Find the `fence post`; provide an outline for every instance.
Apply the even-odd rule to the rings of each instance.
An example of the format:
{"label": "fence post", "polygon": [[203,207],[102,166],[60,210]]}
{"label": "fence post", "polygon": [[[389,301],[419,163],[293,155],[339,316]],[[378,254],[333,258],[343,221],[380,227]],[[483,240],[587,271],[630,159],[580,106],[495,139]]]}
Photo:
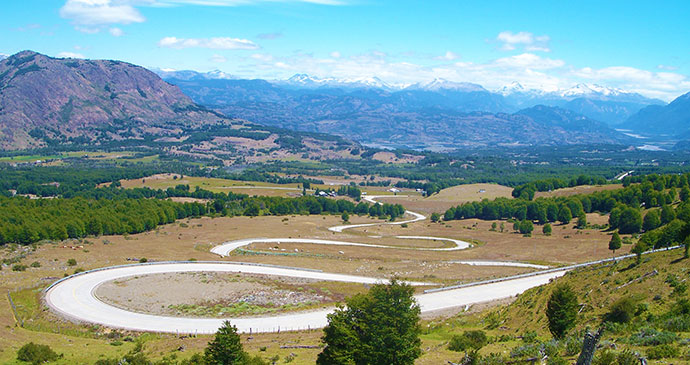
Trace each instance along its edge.
{"label": "fence post", "polygon": [[8,290],[7,293],[8,299],[13,311],[13,312],[16,322],[18,322],[20,327],[24,328],[24,323],[22,319],[19,315],[17,311],[16,307],[11,297],[10,290]]}

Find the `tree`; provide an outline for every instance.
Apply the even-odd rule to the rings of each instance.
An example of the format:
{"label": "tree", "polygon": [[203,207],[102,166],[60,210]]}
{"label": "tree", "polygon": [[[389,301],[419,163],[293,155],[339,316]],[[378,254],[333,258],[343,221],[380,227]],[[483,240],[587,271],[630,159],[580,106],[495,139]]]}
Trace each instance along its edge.
{"label": "tree", "polygon": [[344,222],[348,222],[349,220],[349,214],[347,212],[343,212],[341,216],[342,221]]}
{"label": "tree", "polygon": [[558,220],[564,224],[568,224],[571,220],[572,218],[572,214],[570,208],[564,205],[565,206],[562,206],[558,214]]}
{"label": "tree", "polygon": [[620,236],[617,232],[613,233],[613,234],[608,246],[609,250],[611,250],[615,256],[615,251],[621,248],[622,241],[621,240]]}
{"label": "tree", "polygon": [[631,253],[635,254],[636,256],[636,264],[639,265],[641,264],[641,259],[642,253],[643,253],[647,250],[647,246],[644,242],[640,241],[639,241],[635,243],[631,249]]}
{"label": "tree", "polygon": [[421,354],[421,347],[419,318],[420,310],[413,296],[415,290],[409,285],[400,283],[396,279],[387,284],[375,284],[367,294],[358,294],[346,299],[346,307],[340,307],[328,316],[328,325],[324,329],[323,340],[326,346],[317,358],[317,364],[389,364],[412,365]]}
{"label": "tree", "polygon": [[644,231],[649,231],[658,228],[661,224],[660,216],[658,211],[656,210],[651,210],[644,216],[643,223],[642,227]]}
{"label": "tree", "polygon": [[687,185],[685,187],[684,185],[680,192],[680,200],[684,202],[688,201],[689,198],[690,200],[690,187],[689,189]]}
{"label": "tree", "polygon": [[214,338],[208,345],[204,352],[204,360],[209,364],[221,364],[225,365],[238,364],[242,364],[246,362],[248,355],[243,349],[240,337],[237,332],[237,328],[228,321],[225,321],[222,326],[218,329]]}
{"label": "tree", "polygon": [[500,227],[500,232],[502,232],[503,233],[505,229],[505,225],[504,222],[501,222]]}
{"label": "tree", "polygon": [[587,225],[587,220],[586,215],[584,212],[584,211],[579,213],[577,223],[577,228],[582,229],[584,229]]}
{"label": "tree", "polygon": [[551,224],[547,223],[543,226],[542,230],[543,234],[547,236],[550,236],[552,233],[552,229]]}
{"label": "tree", "polygon": [[435,212],[431,214],[431,221],[435,223],[439,222],[440,220],[440,214],[436,212]]}
{"label": "tree", "polygon": [[632,208],[625,208],[621,213],[618,223],[618,228],[620,233],[624,234],[635,233],[639,232],[642,227],[642,218],[640,213],[638,209]]}
{"label": "tree", "polygon": [[675,219],[676,217],[675,213],[672,208],[668,205],[663,205],[661,211],[661,215],[660,220],[661,218],[661,224],[664,225],[669,223]]}
{"label": "tree", "polygon": [[525,234],[531,234],[531,233],[533,230],[533,225],[532,221],[528,220],[522,220],[519,225],[519,229],[520,233]]}
{"label": "tree", "polygon": [[30,362],[34,364],[39,364],[53,361],[57,360],[59,356],[47,345],[36,344],[31,342],[22,346],[17,352],[17,359],[21,361]]}
{"label": "tree", "polygon": [[550,331],[556,339],[561,339],[571,329],[575,326],[578,310],[578,303],[577,298],[571,287],[567,284],[563,284],[556,287],[552,293],[547,303],[546,315],[548,320],[548,327]]}

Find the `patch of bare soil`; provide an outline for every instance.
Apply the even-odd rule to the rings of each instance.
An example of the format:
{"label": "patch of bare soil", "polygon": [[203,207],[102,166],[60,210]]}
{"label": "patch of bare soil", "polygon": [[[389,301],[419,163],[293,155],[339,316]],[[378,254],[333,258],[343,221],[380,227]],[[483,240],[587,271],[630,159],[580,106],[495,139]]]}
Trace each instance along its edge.
{"label": "patch of bare soil", "polygon": [[341,295],[334,295],[329,290],[318,288],[320,282],[315,280],[229,273],[195,272],[193,273],[170,273],[139,276],[108,282],[98,287],[95,294],[100,300],[115,306],[137,312],[164,315],[203,317],[253,315],[299,309],[309,309],[342,300]]}

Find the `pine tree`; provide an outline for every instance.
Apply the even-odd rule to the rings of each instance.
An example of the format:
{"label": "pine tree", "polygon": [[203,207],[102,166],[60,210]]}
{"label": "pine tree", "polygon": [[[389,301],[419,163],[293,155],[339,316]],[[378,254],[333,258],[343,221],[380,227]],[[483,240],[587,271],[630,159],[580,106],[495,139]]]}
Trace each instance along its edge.
{"label": "pine tree", "polygon": [[245,363],[248,357],[247,353],[243,349],[240,337],[237,332],[237,328],[228,321],[225,321],[216,334],[214,339],[208,345],[204,353],[204,358],[207,364],[215,364],[232,365]]}
{"label": "pine tree", "polygon": [[574,327],[577,316],[578,306],[577,298],[570,286],[564,284],[556,287],[548,300],[546,314],[548,321],[548,328],[555,338],[560,339],[571,329]]}
{"label": "pine tree", "polygon": [[610,240],[608,248],[612,251],[614,255],[616,250],[621,248],[622,241],[621,240],[620,235],[616,232],[617,233],[613,233],[611,240]]}

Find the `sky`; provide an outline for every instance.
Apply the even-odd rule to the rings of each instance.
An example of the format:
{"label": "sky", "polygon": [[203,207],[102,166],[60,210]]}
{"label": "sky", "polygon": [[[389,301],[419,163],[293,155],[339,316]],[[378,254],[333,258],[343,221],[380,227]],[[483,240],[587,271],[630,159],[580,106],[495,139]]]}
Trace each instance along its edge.
{"label": "sky", "polygon": [[286,79],[297,73],[348,79],[377,77],[391,84],[408,84],[440,78],[458,82],[473,82],[494,91],[516,80],[525,87],[546,90],[566,89],[582,82],[617,88],[668,101],[690,90],[690,1],[581,0],[577,1],[378,0],[22,0],[3,1],[0,7],[0,54],[9,55],[27,49],[58,57],[122,60],[150,68],[205,71],[219,70],[240,78]]}

